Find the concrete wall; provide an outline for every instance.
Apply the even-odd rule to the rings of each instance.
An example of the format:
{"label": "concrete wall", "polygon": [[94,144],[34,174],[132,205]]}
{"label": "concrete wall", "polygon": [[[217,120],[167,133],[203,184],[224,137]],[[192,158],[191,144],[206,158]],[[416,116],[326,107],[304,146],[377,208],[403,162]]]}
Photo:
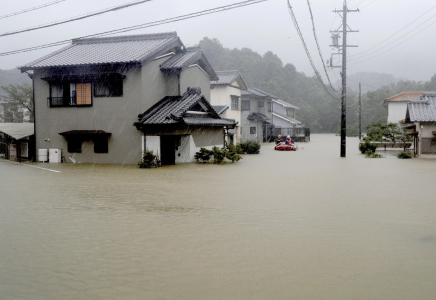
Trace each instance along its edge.
{"label": "concrete wall", "polygon": [[[133,68],[126,72],[126,77],[123,82],[123,95],[119,97],[92,97],[93,103],[91,107],[60,107],[50,108],[47,99],[50,95],[49,88],[49,83],[40,79],[51,74],[46,72],[36,71],[34,75],[35,91],[36,133],[36,149],[49,148],[61,149],[64,157],[72,156],[79,162],[134,164],[141,159],[141,133],[133,125],[137,118],[138,113],[143,112],[151,102],[151,98],[143,99],[150,102],[140,101],[141,97],[141,69]],[[113,134],[108,141],[108,153],[94,153],[92,141],[82,143],[82,153],[68,153],[67,140],[58,133],[71,130],[103,130]],[[79,71],[85,73],[96,73],[100,70],[83,69]],[[120,70],[111,70],[115,72]]]}
{"label": "concrete wall", "polygon": [[180,80],[181,94],[185,93],[188,87],[200,87],[202,93],[206,99],[210,102],[210,79],[208,75],[201,69],[195,65],[183,70],[180,75]]}
{"label": "concrete wall", "polygon": [[407,102],[388,102],[388,113],[387,122],[390,123],[397,123],[402,120],[405,119],[406,115],[407,106]]}

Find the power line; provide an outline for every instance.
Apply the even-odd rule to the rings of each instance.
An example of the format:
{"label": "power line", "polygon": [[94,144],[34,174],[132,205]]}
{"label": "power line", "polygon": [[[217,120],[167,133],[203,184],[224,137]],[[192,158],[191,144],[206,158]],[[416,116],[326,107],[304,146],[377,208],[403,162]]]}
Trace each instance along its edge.
{"label": "power line", "polygon": [[2,19],[10,17],[21,14],[32,11],[39,9],[56,4],[67,0],[58,0],[53,2],[47,3],[42,5],[27,9],[20,11],[5,15],[1,16],[0,15],[0,19]]}
{"label": "power line", "polygon": [[400,45],[404,43],[417,35],[434,24],[436,23],[436,21],[435,21],[412,36],[396,45],[390,48],[383,52],[373,56],[367,59],[353,63],[351,66],[367,61],[379,56],[391,50],[396,48]]}
{"label": "power line", "polygon": [[151,0],[140,0],[142,1],[131,2],[121,5],[102,10],[79,16],[50,23],[24,29],[4,33],[0,34],[0,37],[17,34],[21,33],[40,29],[54,26],[71,22],[103,14],[107,13],[112,11],[119,10],[146,2],[153,1]]}
{"label": "power line", "polygon": [[[204,15],[216,13],[241,7],[255,4],[267,1],[269,0],[248,0],[246,1],[240,2],[229,5],[218,7],[212,9],[200,11],[195,13],[188,14],[172,18],[142,24],[109,31],[83,36],[76,39],[81,39],[112,34],[121,33],[160,25],[184,20],[197,17]],[[65,40],[42,45],[0,53],[0,56],[4,56],[37,50],[61,45],[71,43],[72,39],[67,39],[69,40]]]}
{"label": "power line", "polygon": [[[361,56],[362,54],[367,52],[377,47],[385,42],[415,22],[423,16],[428,13],[435,8],[436,8],[436,5],[432,7],[423,14],[418,17],[411,22],[406,25],[396,32],[388,37],[378,44],[373,47],[361,52],[354,55],[352,56]],[[422,25],[427,22],[434,17],[435,17],[435,15],[430,18],[413,29],[407,33],[402,36],[403,37],[409,33],[416,29]],[[398,39],[393,42],[385,46],[385,47],[393,43],[398,40]],[[372,52],[370,53],[373,53],[375,52],[379,50],[377,50]],[[401,39],[401,38],[402,37],[398,38]],[[379,49],[380,50],[384,48]]]}
{"label": "power line", "polygon": [[333,87],[326,69],[325,63],[323,59],[320,47],[318,41],[317,37],[314,23],[313,16],[309,0],[307,0],[307,2],[309,9],[310,14],[312,23],[313,31],[314,36],[318,50],[323,66],[324,70],[330,86],[332,89],[332,90],[336,92],[336,91]]}
{"label": "power line", "polygon": [[303,37],[297,21],[294,14],[291,6],[289,2],[289,0],[287,0],[288,8],[294,24],[299,35],[306,52],[307,55],[317,78],[320,82],[322,86],[329,96],[336,100],[340,100],[330,93],[330,92],[326,87],[321,77],[314,64],[309,52],[306,44]]}

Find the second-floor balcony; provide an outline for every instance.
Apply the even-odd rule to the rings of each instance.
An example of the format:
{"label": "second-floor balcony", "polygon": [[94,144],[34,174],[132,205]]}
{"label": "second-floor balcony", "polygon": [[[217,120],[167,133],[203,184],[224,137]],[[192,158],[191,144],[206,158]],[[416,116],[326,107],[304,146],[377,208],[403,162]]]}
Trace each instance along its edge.
{"label": "second-floor balcony", "polygon": [[76,97],[49,97],[47,98],[48,106],[51,107],[68,107],[87,106],[92,106],[92,102],[90,101],[80,101],[78,102]]}

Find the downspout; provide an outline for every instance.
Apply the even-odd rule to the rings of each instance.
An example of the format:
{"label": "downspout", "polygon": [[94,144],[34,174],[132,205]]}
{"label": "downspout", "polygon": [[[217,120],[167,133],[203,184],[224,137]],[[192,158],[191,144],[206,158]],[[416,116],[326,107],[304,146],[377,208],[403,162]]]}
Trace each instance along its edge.
{"label": "downspout", "polygon": [[178,96],[181,96],[181,92],[180,79],[180,73],[177,73],[178,87]]}

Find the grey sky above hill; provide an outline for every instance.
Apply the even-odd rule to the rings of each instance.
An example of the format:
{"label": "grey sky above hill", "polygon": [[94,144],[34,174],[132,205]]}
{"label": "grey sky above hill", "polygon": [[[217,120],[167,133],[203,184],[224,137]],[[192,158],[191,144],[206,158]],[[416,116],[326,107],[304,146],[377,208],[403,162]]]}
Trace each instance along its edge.
{"label": "grey sky above hill", "polygon": [[[435,0],[348,0],[349,9],[359,8],[360,12],[348,14],[348,23],[351,28],[361,32],[348,34],[349,44],[359,45],[359,48],[348,48],[348,75],[363,71],[393,74],[398,77],[427,81],[436,73],[435,42],[432,38],[436,31],[436,5]],[[271,0],[261,3],[181,21],[124,33],[135,34],[176,31],[187,47],[197,44],[203,37],[216,38],[227,48],[249,48],[261,54],[271,51],[278,55],[284,63],[293,63],[298,70],[312,76],[313,71],[288,11],[286,0]],[[52,27],[8,36],[0,37],[0,53],[79,37],[106,31],[174,17],[243,1],[239,0],[154,0],[149,2],[86,19]],[[66,0],[55,5],[12,17],[0,19],[0,34],[12,31],[54,22],[98,11],[133,1],[134,0]],[[342,9],[343,0],[310,0],[317,34],[324,60],[330,59],[330,54],[338,51],[330,48],[330,31],[340,27],[341,19],[338,14],[332,12],[335,8]],[[327,82],[313,37],[310,16],[306,0],[290,0],[312,57],[318,70]],[[61,46],[8,56],[0,56],[0,69],[13,69],[61,48]],[[52,2],[48,0],[0,0],[1,16],[32,7]],[[328,71],[333,83],[339,79],[339,69]],[[423,23],[417,30],[411,30]]]}

